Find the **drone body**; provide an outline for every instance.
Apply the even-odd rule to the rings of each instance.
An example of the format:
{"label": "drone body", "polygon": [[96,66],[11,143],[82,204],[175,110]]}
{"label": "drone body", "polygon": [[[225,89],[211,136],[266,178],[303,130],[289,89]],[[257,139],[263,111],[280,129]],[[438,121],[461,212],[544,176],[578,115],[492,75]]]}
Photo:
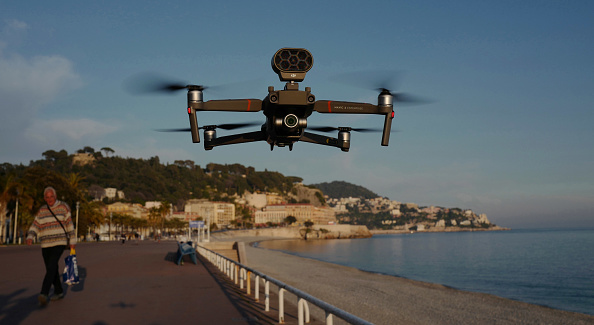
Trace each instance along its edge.
{"label": "drone body", "polygon": [[[294,143],[300,141],[340,148],[343,151],[348,152],[350,147],[350,131],[373,131],[368,129],[358,129],[347,127],[333,127],[309,128],[320,132],[338,131],[338,137],[334,138],[307,132],[308,124],[307,119],[313,112],[335,114],[377,114],[385,116],[382,132],[381,146],[388,146],[392,120],[394,117],[393,104],[395,97],[386,89],[380,89],[377,105],[365,103],[323,100],[317,100],[308,86],[303,90],[299,90],[299,82],[303,81],[307,72],[313,65],[313,58],[310,52],[305,49],[293,48],[284,48],[277,51],[272,60],[273,69],[286,84],[283,90],[275,90],[273,86],[268,87],[268,94],[263,100],[257,99],[244,99],[203,101],[203,92],[206,88],[198,85],[179,86],[171,85],[165,88],[170,90],[187,89],[188,109],[190,124],[190,129],[163,130],[167,131],[190,131],[193,143],[200,143],[199,129],[204,129],[204,149],[209,150],[219,146],[259,141],[266,141],[273,150],[274,146],[283,147],[287,146],[291,151]],[[263,112],[266,117],[266,121],[258,131],[218,137],[215,128],[232,129],[249,125],[232,124],[198,127],[197,112],[203,111]]]}

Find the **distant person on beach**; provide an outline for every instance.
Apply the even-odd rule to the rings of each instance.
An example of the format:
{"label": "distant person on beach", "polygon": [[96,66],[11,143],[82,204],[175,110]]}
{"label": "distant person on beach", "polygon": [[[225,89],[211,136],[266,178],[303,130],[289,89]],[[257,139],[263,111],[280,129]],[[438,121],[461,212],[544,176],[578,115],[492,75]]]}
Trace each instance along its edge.
{"label": "distant person on beach", "polygon": [[57,200],[56,190],[50,186],[44,189],[44,199],[47,204],[41,207],[37,213],[33,223],[28,232],[27,245],[31,245],[35,236],[37,237],[41,244],[46,273],[42,285],[41,291],[38,297],[39,304],[43,306],[47,305],[49,301],[49,292],[52,285],[54,286],[54,292],[51,301],[59,300],[65,297],[60,278],[58,263],[63,252],[69,243],[71,249],[74,249],[76,242],[76,238],[70,207],[64,202]]}

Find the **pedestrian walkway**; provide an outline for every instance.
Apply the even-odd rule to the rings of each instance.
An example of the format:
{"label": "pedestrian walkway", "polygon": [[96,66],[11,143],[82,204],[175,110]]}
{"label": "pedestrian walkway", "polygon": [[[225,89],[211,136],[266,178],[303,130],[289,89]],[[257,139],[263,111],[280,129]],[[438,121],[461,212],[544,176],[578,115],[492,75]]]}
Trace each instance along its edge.
{"label": "pedestrian walkway", "polygon": [[[263,312],[262,302],[257,303],[241,294],[240,290],[232,284],[213,266],[200,257],[196,266],[187,258],[183,266],[175,265],[176,241],[142,241],[123,244],[116,242],[80,243],[76,248],[81,283],[66,288],[64,300],[51,302],[45,307],[38,307],[37,298],[44,272],[40,245],[26,246],[0,247],[0,324],[185,324],[278,324],[275,299],[271,296],[271,312]],[[295,312],[289,309],[285,311],[285,324],[296,324]],[[59,267],[63,269],[63,257]]]}

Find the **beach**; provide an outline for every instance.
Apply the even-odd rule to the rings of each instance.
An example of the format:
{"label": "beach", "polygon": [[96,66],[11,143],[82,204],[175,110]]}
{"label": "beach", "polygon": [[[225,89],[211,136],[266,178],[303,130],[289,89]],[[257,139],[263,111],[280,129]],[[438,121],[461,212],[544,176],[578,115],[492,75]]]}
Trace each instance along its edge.
{"label": "beach", "polygon": [[[423,282],[397,277],[367,272],[352,268],[296,256],[277,251],[255,247],[246,244],[247,266],[252,268],[308,293],[337,307],[375,324],[594,324],[594,316],[558,310],[498,297],[493,295],[456,290],[442,285]],[[247,243],[274,238],[245,237],[233,239]],[[313,316],[323,320],[323,314],[314,307],[310,307]],[[335,324],[340,324],[339,320],[335,319]]]}

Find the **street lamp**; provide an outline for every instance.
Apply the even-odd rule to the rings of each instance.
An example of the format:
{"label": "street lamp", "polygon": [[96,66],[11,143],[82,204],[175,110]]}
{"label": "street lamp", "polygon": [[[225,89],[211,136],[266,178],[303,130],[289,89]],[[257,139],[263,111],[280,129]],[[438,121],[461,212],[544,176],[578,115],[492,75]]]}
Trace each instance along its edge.
{"label": "street lamp", "polygon": [[18,187],[16,191],[17,193],[16,203],[15,216],[15,220],[13,236],[13,244],[16,244],[17,236],[18,210],[18,204],[19,192]]}
{"label": "street lamp", "polygon": [[209,242],[210,242],[210,213],[211,215],[210,211],[207,215],[207,234],[208,236],[206,241]]}
{"label": "street lamp", "polygon": [[78,200],[76,203],[76,228],[75,232],[77,240],[78,240],[78,233],[79,217],[79,208],[80,204]]}

